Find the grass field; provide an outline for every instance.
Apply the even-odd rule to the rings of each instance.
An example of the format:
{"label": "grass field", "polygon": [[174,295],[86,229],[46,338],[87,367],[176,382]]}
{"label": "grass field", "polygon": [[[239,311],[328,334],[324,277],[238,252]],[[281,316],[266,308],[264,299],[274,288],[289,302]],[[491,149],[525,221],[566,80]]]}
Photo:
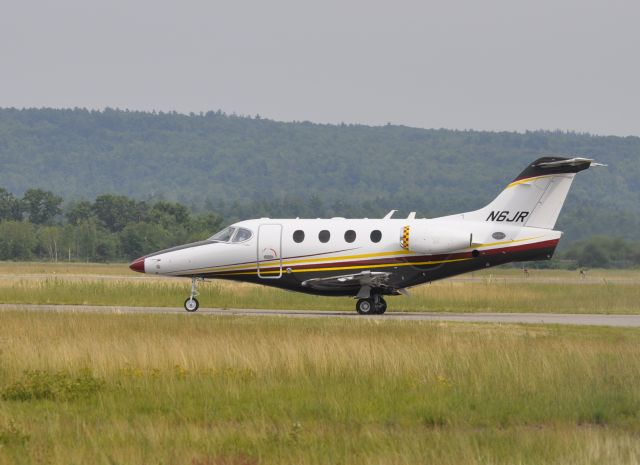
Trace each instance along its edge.
{"label": "grass field", "polygon": [[[548,270],[531,270],[529,277],[525,278],[522,271],[514,269],[491,269],[417,287],[411,290],[413,295],[388,298],[390,311],[525,312],[604,313],[633,314],[640,313],[640,271],[589,270],[584,280],[576,271]],[[180,307],[188,295],[190,283],[187,279],[161,278],[134,273],[123,265],[21,263],[6,263],[0,263],[0,303],[73,304],[136,306],[161,306]],[[200,299],[202,307],[354,310],[354,300],[347,298],[329,298],[305,295],[254,285],[215,281],[199,285]]]}
{"label": "grass field", "polygon": [[488,464],[638,464],[640,458],[640,331],[632,329],[453,324],[355,320],[309,320],[168,315],[143,315],[1,312],[0,326],[0,464],[237,464]]}

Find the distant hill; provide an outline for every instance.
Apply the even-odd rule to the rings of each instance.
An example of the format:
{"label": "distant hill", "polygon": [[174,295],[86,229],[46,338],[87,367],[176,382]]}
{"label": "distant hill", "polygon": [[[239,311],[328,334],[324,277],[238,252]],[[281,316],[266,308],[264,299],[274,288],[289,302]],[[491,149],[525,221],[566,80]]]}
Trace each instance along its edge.
{"label": "distant hill", "polygon": [[635,239],[640,222],[640,137],[606,137],[560,132],[497,133],[487,132],[415,129],[401,126],[320,125],[306,122],[282,123],[263,119],[231,116],[218,112],[194,115],[106,110],[0,109],[0,185],[20,196],[25,189],[38,186],[69,199],[92,199],[102,193],[118,193],[141,199],[160,198],[179,201],[200,210],[216,209],[230,218],[243,215],[298,216],[345,215],[376,216],[394,207],[405,213],[414,210],[427,217],[477,208],[491,200],[527,163],[543,154],[570,154],[591,157],[609,165],[608,169],[590,170],[577,177],[560,224],[573,240],[597,233],[611,233]]}

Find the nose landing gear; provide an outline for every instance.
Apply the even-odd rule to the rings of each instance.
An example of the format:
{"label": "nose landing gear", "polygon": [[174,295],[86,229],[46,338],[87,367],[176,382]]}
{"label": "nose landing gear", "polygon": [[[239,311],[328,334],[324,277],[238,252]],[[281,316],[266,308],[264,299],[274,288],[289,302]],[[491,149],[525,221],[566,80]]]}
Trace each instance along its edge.
{"label": "nose landing gear", "polygon": [[184,305],[185,310],[189,312],[194,312],[198,310],[199,306],[199,301],[195,298],[200,294],[197,292],[196,281],[199,278],[193,277],[192,278],[191,295],[185,300]]}

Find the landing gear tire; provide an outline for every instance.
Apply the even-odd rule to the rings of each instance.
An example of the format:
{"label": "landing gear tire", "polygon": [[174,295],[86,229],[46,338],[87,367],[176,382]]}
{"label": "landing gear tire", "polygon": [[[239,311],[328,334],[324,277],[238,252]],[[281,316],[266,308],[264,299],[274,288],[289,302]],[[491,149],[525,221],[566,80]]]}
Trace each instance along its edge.
{"label": "landing gear tire", "polygon": [[365,315],[375,314],[374,307],[373,299],[360,299],[357,301],[356,308],[358,314]]}
{"label": "landing gear tire", "polygon": [[205,281],[201,278],[193,277],[192,278],[191,295],[184,301],[184,307],[187,312],[194,312],[198,310],[199,306],[199,302],[196,298],[197,294],[198,295],[196,283],[198,279]]}
{"label": "landing gear tire", "polygon": [[199,306],[199,302],[196,298],[192,297],[190,297],[186,299],[184,303],[184,307],[187,312],[194,312],[198,310]]}
{"label": "landing gear tire", "polygon": [[387,303],[381,296],[377,295],[372,298],[364,299],[360,299],[357,301],[356,308],[357,312],[362,315],[377,315],[384,314],[387,309]]}
{"label": "landing gear tire", "polygon": [[375,309],[375,314],[383,314],[385,313],[387,308],[387,304],[385,300],[381,297],[378,302],[374,305]]}

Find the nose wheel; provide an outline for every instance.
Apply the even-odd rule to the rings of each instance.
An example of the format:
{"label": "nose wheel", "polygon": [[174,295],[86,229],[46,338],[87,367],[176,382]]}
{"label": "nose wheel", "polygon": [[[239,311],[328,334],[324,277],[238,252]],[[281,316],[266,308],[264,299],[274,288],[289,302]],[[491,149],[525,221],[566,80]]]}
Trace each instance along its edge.
{"label": "nose wheel", "polygon": [[194,297],[190,297],[186,299],[184,303],[184,307],[187,312],[195,312],[199,307],[199,301]]}
{"label": "nose wheel", "polygon": [[194,312],[198,310],[199,306],[199,302],[196,296],[198,295],[196,283],[198,278],[192,276],[191,296],[186,299],[184,303],[184,307],[187,312]]}

